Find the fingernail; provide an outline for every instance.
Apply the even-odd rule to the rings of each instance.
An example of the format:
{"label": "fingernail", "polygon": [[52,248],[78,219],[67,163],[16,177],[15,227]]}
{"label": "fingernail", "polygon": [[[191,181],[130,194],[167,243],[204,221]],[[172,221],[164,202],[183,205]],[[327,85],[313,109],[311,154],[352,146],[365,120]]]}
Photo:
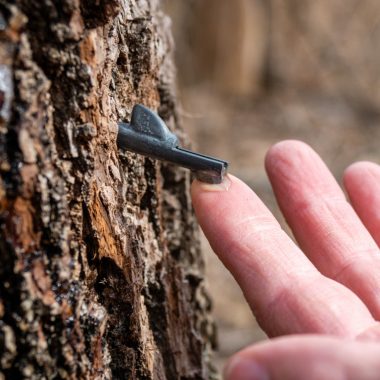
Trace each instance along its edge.
{"label": "fingernail", "polygon": [[229,178],[228,174],[226,174],[223,179],[223,181],[219,184],[211,184],[199,181],[198,182],[198,186],[204,191],[227,191],[230,187],[231,183],[231,179]]}
{"label": "fingernail", "polygon": [[262,366],[255,361],[244,358],[239,357],[235,357],[227,363],[225,368],[223,376],[224,380],[270,380],[269,374],[265,370]]}

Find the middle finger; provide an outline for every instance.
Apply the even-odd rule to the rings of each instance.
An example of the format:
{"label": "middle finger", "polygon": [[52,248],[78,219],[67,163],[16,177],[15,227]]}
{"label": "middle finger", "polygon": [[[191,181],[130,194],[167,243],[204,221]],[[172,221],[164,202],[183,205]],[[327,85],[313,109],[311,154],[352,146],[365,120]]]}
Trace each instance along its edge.
{"label": "middle finger", "polygon": [[352,208],[345,198],[344,194],[332,175],[318,155],[306,144],[294,141],[285,141],[274,146],[268,154],[266,162],[267,170],[279,204],[296,238],[303,250],[320,271],[327,276],[345,285],[357,294],[367,306],[376,319],[380,320],[380,257],[377,245]]}

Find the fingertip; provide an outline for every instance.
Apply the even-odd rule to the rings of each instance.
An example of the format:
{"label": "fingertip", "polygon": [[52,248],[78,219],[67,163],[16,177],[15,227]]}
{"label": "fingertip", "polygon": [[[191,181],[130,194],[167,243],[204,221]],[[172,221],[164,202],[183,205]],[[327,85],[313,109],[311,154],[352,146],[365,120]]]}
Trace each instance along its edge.
{"label": "fingertip", "polygon": [[212,248],[230,270],[233,261],[235,266],[239,266],[238,260],[238,256],[231,256],[228,247],[234,244],[244,232],[244,226],[240,225],[242,220],[247,220],[257,213],[261,214],[263,206],[261,202],[251,189],[242,181],[233,175],[229,174],[226,180],[229,181],[224,190],[217,188],[215,190],[215,185],[210,185],[197,181],[193,182],[191,191],[194,210],[200,225]]}
{"label": "fingertip", "polygon": [[380,182],[380,166],[373,162],[365,161],[361,161],[350,165],[345,171],[343,177],[343,183],[353,207],[365,226],[380,247],[380,214],[379,210],[380,200],[380,194],[378,190]]}
{"label": "fingertip", "polygon": [[344,184],[349,186],[352,183],[363,178],[363,175],[368,174],[372,174],[376,176],[380,176],[380,166],[374,162],[368,161],[360,161],[352,164],[346,168],[343,174],[343,178]]}
{"label": "fingertip", "polygon": [[222,183],[218,184],[213,184],[205,183],[196,179],[193,182],[191,186],[191,195],[194,208],[197,215],[200,223],[202,224],[203,220],[203,216],[211,216],[220,203],[219,198],[224,198],[229,190],[231,186],[233,176],[228,174],[223,179]]}
{"label": "fingertip", "polygon": [[[327,336],[302,335],[296,336],[279,338],[268,342],[258,343],[239,352],[228,363],[226,373],[228,380],[263,379],[281,380],[318,379],[378,379],[379,367],[379,347],[377,342],[350,341],[346,339],[339,339]],[[254,377],[257,372],[259,377]],[[249,378],[250,370],[252,374]]]}
{"label": "fingertip", "polygon": [[355,202],[354,198],[363,196],[368,193],[372,192],[372,187],[374,187],[380,179],[380,166],[373,162],[367,161],[360,161],[352,164],[346,168],[343,174],[343,184],[346,189],[351,200]]}
{"label": "fingertip", "polygon": [[252,193],[252,192],[247,185],[236,177],[228,173],[221,184],[210,184],[202,182],[198,180],[194,180],[191,186],[191,194],[194,208],[201,226],[203,227],[205,222],[210,220],[217,219],[219,214],[223,211],[224,214],[229,215],[236,208],[238,208],[247,197],[247,192]]}
{"label": "fingertip", "polygon": [[224,380],[268,380],[270,379],[269,375],[264,368],[257,362],[253,358],[248,358],[243,355],[236,354],[227,362],[224,368],[223,375]]}
{"label": "fingertip", "polygon": [[191,187],[191,192],[192,196],[196,196],[201,193],[204,192],[217,192],[228,191],[231,185],[232,180],[232,176],[230,174],[226,174],[223,178],[222,182],[217,184],[212,184],[200,181],[200,180],[195,179],[192,184]]}
{"label": "fingertip", "polygon": [[338,196],[342,197],[343,194],[339,186],[321,158],[308,144],[297,140],[286,140],[276,144],[270,148],[267,154],[265,162],[266,170],[275,194],[280,206],[286,214],[290,213],[308,198],[319,196],[321,194]]}
{"label": "fingertip", "polygon": [[380,166],[374,162],[370,161],[358,161],[348,166],[346,169],[347,172],[356,171],[365,169],[370,170],[379,170]]}
{"label": "fingertip", "polygon": [[277,143],[272,146],[268,151],[265,158],[265,164],[266,170],[270,172],[272,168],[276,168],[279,163],[286,162],[292,157],[300,156],[310,154],[310,152],[314,152],[311,147],[307,144],[299,140],[285,140]]}

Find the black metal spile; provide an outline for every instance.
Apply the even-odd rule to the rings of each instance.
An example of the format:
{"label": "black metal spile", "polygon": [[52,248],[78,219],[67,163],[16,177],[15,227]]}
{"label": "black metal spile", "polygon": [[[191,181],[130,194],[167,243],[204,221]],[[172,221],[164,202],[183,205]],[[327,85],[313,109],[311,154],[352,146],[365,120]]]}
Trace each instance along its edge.
{"label": "black metal spile", "polygon": [[157,159],[173,163],[187,168],[193,171],[197,179],[204,182],[215,184],[221,183],[228,167],[228,163],[224,161],[196,153],[190,151],[179,147],[178,139],[167,127],[161,118],[155,113],[142,105],[136,104],[133,109],[130,123],[118,122],[119,127],[117,141],[119,148],[131,151]]}

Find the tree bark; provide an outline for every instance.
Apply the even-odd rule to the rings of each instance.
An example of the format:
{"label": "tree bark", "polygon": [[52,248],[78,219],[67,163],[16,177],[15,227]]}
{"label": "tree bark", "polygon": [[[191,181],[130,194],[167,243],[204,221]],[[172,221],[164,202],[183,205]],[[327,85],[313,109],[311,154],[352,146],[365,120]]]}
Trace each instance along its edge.
{"label": "tree bark", "polygon": [[14,0],[0,0],[0,256],[0,343],[1,378],[56,379],[206,379],[214,376],[210,363],[210,354],[214,339],[214,326],[209,316],[210,302],[203,282],[203,264],[198,239],[198,230],[193,214],[189,195],[190,175],[187,171],[134,154],[119,151],[116,145],[117,121],[127,119],[135,102],[157,110],[172,130],[179,134],[185,147],[189,143],[180,129],[173,86],[174,71],[171,58],[172,45],[169,19],[160,11],[158,0]]}

